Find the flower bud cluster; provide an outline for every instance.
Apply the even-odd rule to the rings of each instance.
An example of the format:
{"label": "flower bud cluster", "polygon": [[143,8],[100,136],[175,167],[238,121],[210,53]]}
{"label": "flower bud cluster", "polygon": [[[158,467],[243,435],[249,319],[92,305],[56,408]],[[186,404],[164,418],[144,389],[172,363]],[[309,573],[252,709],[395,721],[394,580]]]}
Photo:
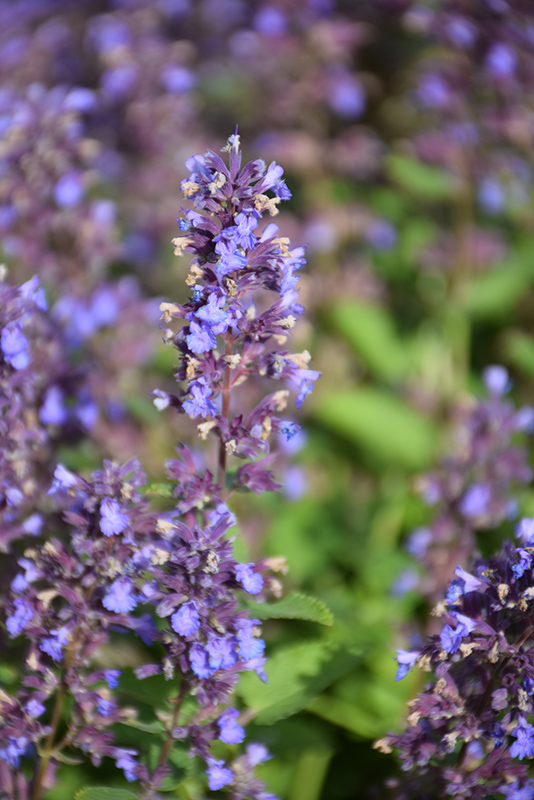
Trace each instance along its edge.
{"label": "flower bud cluster", "polygon": [[398,651],[398,680],[416,665],[433,675],[433,679],[411,704],[407,730],[403,733],[389,736],[376,745],[383,750],[397,749],[406,778],[391,783],[396,798],[443,797],[483,798],[490,795],[517,800],[534,797],[534,782],[528,776],[528,766],[523,760],[534,757],[534,663],[532,612],[534,593],[534,520],[525,517],[517,527],[518,547],[508,542],[496,557],[477,563],[472,575],[459,566],[442,602],[433,611],[443,622],[441,633],[429,636],[421,651]]}
{"label": "flower bud cluster", "polygon": [[496,528],[504,519],[512,517],[517,513],[517,504],[512,498],[513,489],[532,481],[532,470],[529,464],[527,450],[521,441],[521,436],[532,431],[534,424],[534,410],[528,406],[518,409],[504,398],[511,385],[505,368],[494,366],[486,369],[483,378],[490,397],[479,401],[465,414],[457,431],[456,452],[443,460],[439,470],[420,479],[419,483],[424,501],[436,509],[434,519],[428,527],[417,529],[409,538],[407,548],[425,566],[421,588],[426,595],[434,599],[439,599],[456,564],[468,565],[475,546],[475,531]]}

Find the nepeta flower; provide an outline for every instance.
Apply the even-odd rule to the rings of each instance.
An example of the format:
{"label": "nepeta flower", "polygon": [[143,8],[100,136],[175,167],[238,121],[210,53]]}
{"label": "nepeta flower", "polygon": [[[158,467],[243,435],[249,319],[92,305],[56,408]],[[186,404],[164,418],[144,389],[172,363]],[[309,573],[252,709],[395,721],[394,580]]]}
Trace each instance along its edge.
{"label": "nepeta flower", "polygon": [[105,536],[117,535],[124,531],[129,526],[129,519],[127,514],[122,511],[119,503],[113,499],[106,498],[102,503],[100,507],[100,513],[101,517],[100,524],[100,529]]}

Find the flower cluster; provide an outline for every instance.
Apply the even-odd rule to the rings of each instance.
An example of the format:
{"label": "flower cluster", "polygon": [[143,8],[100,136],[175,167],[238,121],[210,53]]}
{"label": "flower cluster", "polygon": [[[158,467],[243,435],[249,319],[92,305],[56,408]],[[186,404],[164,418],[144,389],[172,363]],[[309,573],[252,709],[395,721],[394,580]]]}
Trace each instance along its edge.
{"label": "flower cluster", "polygon": [[[297,270],[305,263],[303,248],[289,249],[289,240],[278,235],[278,226],[272,223],[257,231],[263,212],[276,214],[278,204],[291,196],[283,178],[283,169],[274,162],[267,167],[261,159],[250,162],[242,170],[238,134],[228,139],[229,169],[218,155],[210,151],[187,162],[192,175],[181,184],[184,195],[192,200],[196,209],[187,211],[179,224],[183,234],[174,240],[175,254],[181,255],[186,251],[194,254],[186,282],[194,292],[186,304],[162,303],[163,318],[168,324],[174,317],[188,322],[176,333],[167,328],[166,340],[176,346],[181,356],[176,378],[188,386],[177,395],[154,391],[154,402],[159,409],[171,405],[190,416],[207,420],[198,425],[199,436],[204,440],[211,431],[220,441],[219,480],[223,480],[227,454],[248,459],[268,450],[271,433],[282,432],[289,440],[297,431],[299,426],[276,415],[287,406],[288,389],[281,389],[269,395],[247,414],[232,415],[230,393],[252,376],[281,381],[297,390],[297,408],[311,391],[319,373],[308,368],[309,352],[294,353],[282,348],[303,309],[298,301]],[[276,487],[266,460],[239,467],[234,486],[259,492]],[[269,306],[268,293],[279,295]],[[218,336],[223,340],[223,352],[218,351]]]}
{"label": "flower cluster", "polygon": [[75,438],[90,429],[95,407],[80,374],[69,365],[65,340],[61,328],[54,324],[46,312],[46,297],[35,276],[20,287],[11,287],[4,279],[0,283],[0,441],[0,547],[5,550],[12,540],[25,534],[38,535],[42,525],[42,498],[50,481],[55,449],[60,441]]}
{"label": "flower cluster", "polygon": [[397,749],[407,778],[390,783],[397,798],[448,797],[482,798],[491,794],[517,800],[534,796],[534,783],[528,776],[528,766],[522,760],[534,757],[534,728],[531,723],[534,712],[534,652],[531,647],[533,634],[531,605],[534,594],[534,520],[525,517],[517,526],[518,547],[508,542],[501,553],[487,561],[478,561],[473,574],[458,567],[444,599],[433,612],[443,620],[441,633],[430,636],[420,651],[398,651],[398,679],[402,679],[415,664],[436,677],[410,704],[408,727],[404,733],[390,736],[376,744],[383,750]]}
{"label": "flower cluster", "polygon": [[[233,486],[260,492],[277,486],[269,469],[270,457],[256,462],[253,457],[267,450],[269,435],[274,431],[292,439],[299,426],[273,415],[287,403],[287,389],[271,394],[249,413],[230,418],[230,391],[250,376],[282,378],[295,385],[301,401],[319,374],[307,369],[308,353],[295,355],[280,349],[300,312],[294,271],[303,264],[302,250],[290,252],[287,241],[276,237],[277,227],[270,224],[258,239],[254,233],[264,207],[274,210],[281,197],[290,197],[279,167],[256,160],[240,171],[238,136],[230,137],[230,172],[215,154],[190,160],[196,171],[184,185],[199,207],[212,213],[212,218],[188,211],[184,246],[193,249],[194,297],[184,306],[164,303],[164,316],[186,317],[188,324],[173,337],[182,357],[177,374],[189,382],[178,398],[156,390],[154,402],[162,408],[170,403],[193,417],[210,418],[199,426],[203,439],[213,429],[220,441],[218,484],[209,470],[201,470],[185,445],[178,448],[180,458],[167,462],[168,475],[175,483],[176,508],[153,513],[142,491],[147,479],[136,460],[120,466],[108,461],[88,481],[58,464],[47,496],[63,511],[69,532],[25,551],[5,602],[8,637],[22,637],[29,646],[21,689],[0,699],[7,720],[0,727],[0,768],[6,787],[26,779],[20,776],[21,763],[34,762],[33,791],[36,798],[50,782],[64,750],[84,752],[97,766],[104,757],[113,758],[128,782],[138,782],[149,794],[163,787],[173,771],[168,762],[173,746],[204,760],[210,789],[228,788],[234,799],[274,800],[254,774],[254,767],[269,757],[263,745],[249,745],[245,754],[228,763],[211,750],[214,739],[228,746],[244,742],[245,734],[238,709],[228,705],[241,672],[250,670],[266,681],[264,648],[259,622],[244,609],[243,594],[261,598],[269,587],[261,573],[273,563],[238,563],[233,555],[233,540],[225,535],[236,523],[225,502],[225,460],[228,452],[251,460],[239,469]],[[96,655],[122,633],[136,635],[150,651],[150,660],[134,670],[138,681],[160,674],[176,690],[170,701],[171,711],[157,711],[157,732],[164,741],[156,765],[135,750],[116,745],[115,725],[136,725],[136,711],[123,705],[120,694],[120,670],[95,666]],[[21,373],[31,364],[23,319],[11,314],[1,334],[4,361],[14,375]],[[249,309],[255,308],[245,294],[265,290],[278,292],[279,299],[256,317]],[[11,293],[19,301],[39,303],[43,297],[37,282]],[[58,735],[62,709],[68,697],[71,710],[61,742]],[[42,407],[49,416],[60,408],[59,399],[46,396]],[[225,357],[216,353],[217,336],[224,337]],[[41,722],[55,706],[49,724]]]}
{"label": "flower cluster", "polygon": [[435,599],[440,597],[456,564],[466,565],[470,562],[476,542],[475,531],[496,528],[504,519],[512,517],[517,513],[517,505],[512,496],[514,488],[532,481],[532,471],[528,461],[528,453],[522,442],[515,441],[518,435],[533,431],[534,411],[530,406],[518,409],[504,398],[510,387],[509,378],[505,368],[494,366],[486,369],[483,378],[490,397],[479,401],[466,412],[457,429],[456,453],[444,459],[439,470],[420,479],[419,484],[425,504],[436,508],[434,518],[430,526],[414,531],[408,541],[407,548],[425,567],[420,583],[423,593]]}

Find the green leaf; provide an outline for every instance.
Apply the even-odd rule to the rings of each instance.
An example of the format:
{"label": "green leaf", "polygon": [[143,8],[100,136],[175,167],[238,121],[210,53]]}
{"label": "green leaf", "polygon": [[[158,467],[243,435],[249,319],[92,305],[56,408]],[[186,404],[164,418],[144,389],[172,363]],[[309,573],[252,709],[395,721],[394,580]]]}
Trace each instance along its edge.
{"label": "green leaf", "polygon": [[147,723],[134,719],[125,719],[123,720],[119,720],[118,723],[147,733],[156,734],[165,734],[165,729],[163,725],[160,721],[155,721]]}
{"label": "green leaf", "polygon": [[137,796],[130,791],[118,788],[106,787],[86,787],[75,793],[75,800],[137,800]]}
{"label": "green leaf", "polygon": [[360,387],[356,390],[348,389],[322,396],[316,403],[313,416],[326,427],[364,450],[369,459],[378,459],[388,465],[397,465],[412,470],[422,469],[430,463],[434,452],[436,441],[436,431],[434,426],[393,395],[370,387]]}
{"label": "green leaf", "polygon": [[521,369],[529,376],[534,376],[534,338],[518,331],[511,331],[506,338],[506,347],[508,355],[511,361]]}
{"label": "green leaf", "polygon": [[252,602],[247,604],[251,614],[261,620],[270,619],[297,619],[309,621],[329,626],[333,625],[333,615],[326,605],[318,599],[298,592],[293,592],[278,602],[270,603],[256,603]]}
{"label": "green leaf", "polygon": [[422,162],[400,155],[389,155],[386,160],[386,169],[392,179],[403,188],[423,199],[433,201],[441,201],[451,199],[458,192],[459,184],[456,178],[448,172],[428,165]]}
{"label": "green leaf", "polygon": [[532,268],[529,268],[522,258],[515,261],[510,261],[490,271],[473,278],[467,288],[464,304],[466,310],[474,316],[479,318],[494,317],[505,317],[521,298],[529,287],[533,284]]}
{"label": "green leaf", "polygon": [[269,725],[301,710],[315,697],[334,681],[353,668],[361,656],[357,653],[341,649],[334,643],[317,640],[287,648],[276,653],[269,661],[266,668],[268,684],[260,683],[255,675],[248,673],[243,675],[237,690],[244,701],[255,713],[255,723]]}
{"label": "green leaf", "polygon": [[408,356],[406,345],[402,343],[395,330],[390,316],[386,310],[379,307],[352,302],[346,302],[336,306],[328,317],[333,327],[339,332],[361,357],[372,372],[379,377],[387,379],[395,379],[405,374],[408,364]]}
{"label": "green leaf", "polygon": [[169,498],[173,496],[174,486],[173,484],[163,483],[151,483],[145,488],[143,493],[147,495],[154,496],[158,496],[165,497]]}

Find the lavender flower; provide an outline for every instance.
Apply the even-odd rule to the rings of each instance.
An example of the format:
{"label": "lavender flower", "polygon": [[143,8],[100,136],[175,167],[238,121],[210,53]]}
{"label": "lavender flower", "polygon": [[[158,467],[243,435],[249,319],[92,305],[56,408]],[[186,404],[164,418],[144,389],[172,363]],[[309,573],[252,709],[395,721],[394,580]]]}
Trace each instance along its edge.
{"label": "lavender flower", "polygon": [[[414,663],[433,675],[433,679],[411,704],[407,730],[378,742],[376,746],[386,751],[396,748],[406,777],[388,782],[397,798],[462,797],[482,798],[488,795],[529,797],[534,785],[521,761],[534,757],[533,695],[534,663],[530,646],[534,630],[531,624],[531,603],[534,596],[534,574],[531,555],[507,542],[502,552],[489,560],[475,563],[476,575],[457,568],[458,580],[433,612],[443,619],[441,634],[431,634],[418,654],[399,651],[399,677],[403,677]],[[523,520],[518,529],[528,528],[529,520]],[[473,742],[481,743],[476,755]]]}

